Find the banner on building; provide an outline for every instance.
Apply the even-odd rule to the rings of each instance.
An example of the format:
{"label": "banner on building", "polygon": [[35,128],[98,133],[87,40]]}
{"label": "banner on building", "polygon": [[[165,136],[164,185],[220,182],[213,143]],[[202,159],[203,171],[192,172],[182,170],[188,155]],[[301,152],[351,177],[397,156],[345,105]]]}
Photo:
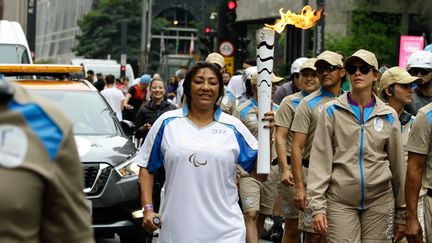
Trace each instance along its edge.
{"label": "banner on building", "polygon": [[406,67],[406,64],[409,58],[412,53],[419,50],[423,50],[424,46],[424,37],[422,36],[401,36],[400,39],[399,61],[399,66],[404,67]]}

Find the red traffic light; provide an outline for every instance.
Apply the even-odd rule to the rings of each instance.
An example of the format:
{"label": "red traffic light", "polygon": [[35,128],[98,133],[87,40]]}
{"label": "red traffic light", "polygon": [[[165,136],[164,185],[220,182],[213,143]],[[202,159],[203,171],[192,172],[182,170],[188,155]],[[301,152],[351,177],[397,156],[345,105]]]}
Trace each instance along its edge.
{"label": "red traffic light", "polygon": [[208,25],[207,28],[206,26],[204,30],[205,32],[206,33],[210,33],[211,31],[211,29]]}
{"label": "red traffic light", "polygon": [[237,3],[234,1],[228,1],[227,6],[229,10],[233,10],[237,7]]}
{"label": "red traffic light", "polygon": [[121,71],[126,71],[126,66],[121,65],[123,66],[121,66]]}

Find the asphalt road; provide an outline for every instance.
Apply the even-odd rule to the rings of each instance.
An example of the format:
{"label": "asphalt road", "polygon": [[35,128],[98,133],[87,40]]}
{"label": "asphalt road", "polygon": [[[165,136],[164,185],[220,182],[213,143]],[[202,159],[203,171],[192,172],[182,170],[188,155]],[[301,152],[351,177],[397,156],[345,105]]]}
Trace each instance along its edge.
{"label": "asphalt road", "polygon": [[[96,243],[120,243],[120,241],[117,235],[116,236],[114,239],[100,239],[96,240]],[[259,243],[273,243],[270,241],[260,240]],[[157,238],[155,239],[153,239],[152,243],[157,243]]]}

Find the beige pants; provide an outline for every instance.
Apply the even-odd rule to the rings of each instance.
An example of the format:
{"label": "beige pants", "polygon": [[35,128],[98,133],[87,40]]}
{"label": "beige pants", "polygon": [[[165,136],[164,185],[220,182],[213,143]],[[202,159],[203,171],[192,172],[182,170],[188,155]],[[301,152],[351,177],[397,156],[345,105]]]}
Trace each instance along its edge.
{"label": "beige pants", "polygon": [[354,243],[391,243],[393,235],[394,209],[394,201],[392,193],[391,192],[379,198],[365,210],[358,210],[357,208],[336,202],[328,199],[328,203],[327,216],[329,228],[329,233],[328,242],[333,243],[347,242]]}
{"label": "beige pants", "polygon": [[271,171],[266,181],[261,183],[257,180],[251,176],[245,176],[242,172],[239,181],[240,179],[240,197],[242,205],[243,212],[254,211],[258,211],[262,214],[267,215],[272,215],[273,205],[274,204],[277,186],[278,174],[278,166],[271,166]]}
{"label": "beige pants", "polygon": [[424,226],[426,238],[426,242],[428,243],[432,242],[432,197],[426,195],[424,198]]}

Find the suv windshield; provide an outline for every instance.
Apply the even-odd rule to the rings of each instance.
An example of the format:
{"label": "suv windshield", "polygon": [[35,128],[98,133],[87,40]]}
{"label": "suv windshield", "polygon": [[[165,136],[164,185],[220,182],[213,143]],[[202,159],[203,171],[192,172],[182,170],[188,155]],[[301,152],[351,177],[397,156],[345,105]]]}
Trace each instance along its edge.
{"label": "suv windshield", "polygon": [[74,134],[79,135],[114,135],[118,134],[114,119],[115,116],[97,92],[92,92],[56,90],[31,90],[31,92],[41,96],[52,101],[61,108],[61,109],[74,123]]}
{"label": "suv windshield", "polygon": [[19,45],[5,44],[0,44],[0,54],[1,52],[0,59],[0,63],[15,64],[30,64],[30,62],[29,57],[27,53],[27,49],[23,46]]}

